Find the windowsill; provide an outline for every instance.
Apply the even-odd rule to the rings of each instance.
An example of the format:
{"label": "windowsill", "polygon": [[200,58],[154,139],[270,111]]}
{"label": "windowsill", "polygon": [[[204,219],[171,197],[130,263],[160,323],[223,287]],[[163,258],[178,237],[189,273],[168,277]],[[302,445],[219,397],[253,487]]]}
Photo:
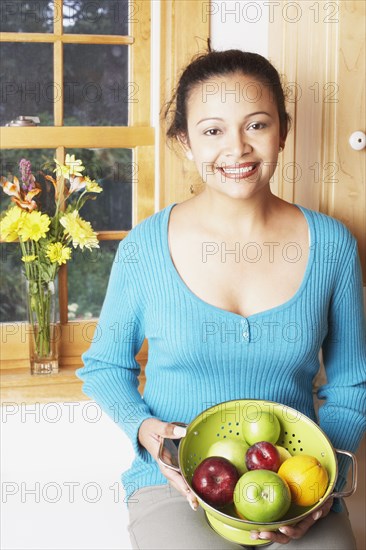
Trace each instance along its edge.
{"label": "windowsill", "polygon": [[[50,375],[31,375],[28,367],[24,368],[4,369],[0,370],[1,388],[1,405],[19,404],[49,403],[52,402],[73,402],[87,400],[90,398],[82,392],[82,381],[74,374],[78,367],[61,367],[59,373]],[[143,385],[144,377],[142,374],[141,379],[140,390]]]}
{"label": "windowsill", "polygon": [[89,398],[81,391],[82,382],[75,374],[76,367],[62,367],[57,374],[47,375],[31,375],[28,367],[24,368],[4,369],[0,371],[1,381],[1,405],[13,403],[22,404],[56,402],[65,402],[86,400]]}
{"label": "windowsill", "polygon": [[[93,336],[93,332],[96,321],[92,320],[85,323],[78,322],[61,325],[61,332],[60,349],[62,349],[62,355],[59,373],[50,375],[30,375],[29,344],[27,337],[27,332],[25,324],[19,324],[15,329],[10,325],[0,323],[0,336],[3,343],[0,365],[1,404],[10,403],[23,404],[58,402],[69,402],[80,401],[90,399],[82,391],[82,381],[75,375],[75,371],[82,366],[81,357],[88,347]],[[142,393],[145,381],[144,370],[148,355],[148,344],[146,339],[136,357],[141,367],[140,384],[139,388]],[[86,327],[90,332],[85,332]]]}

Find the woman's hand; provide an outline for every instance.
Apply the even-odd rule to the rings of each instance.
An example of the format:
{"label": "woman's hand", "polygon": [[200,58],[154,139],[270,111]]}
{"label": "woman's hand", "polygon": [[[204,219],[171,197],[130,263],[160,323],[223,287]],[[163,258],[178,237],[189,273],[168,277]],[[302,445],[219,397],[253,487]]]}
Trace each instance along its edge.
{"label": "woman's hand", "polygon": [[328,499],[320,508],[300,522],[295,525],[291,525],[282,527],[277,531],[270,532],[264,531],[259,532],[257,531],[252,531],[250,536],[253,540],[262,539],[270,540],[273,542],[277,542],[281,544],[286,544],[293,539],[301,539],[311,527],[321,518],[323,518],[328,514],[333,503],[333,499]]}
{"label": "woman's hand", "polygon": [[[185,428],[169,423],[163,422],[155,418],[148,418],[141,423],[138,433],[138,438],[141,445],[147,449],[147,450],[158,463],[161,472],[168,480],[170,484],[184,496],[186,497],[192,509],[196,510],[198,506],[198,501],[181,475],[181,474],[161,464],[158,459],[158,452],[162,438],[175,439],[183,437],[186,431]],[[162,457],[167,463],[172,463],[172,458],[170,453],[164,446]]]}

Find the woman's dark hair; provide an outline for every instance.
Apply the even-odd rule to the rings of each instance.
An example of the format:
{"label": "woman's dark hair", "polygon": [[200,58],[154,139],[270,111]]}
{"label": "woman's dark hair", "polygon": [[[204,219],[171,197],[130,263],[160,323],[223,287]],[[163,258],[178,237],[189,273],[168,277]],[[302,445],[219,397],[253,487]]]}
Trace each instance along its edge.
{"label": "woman's dark hair", "polygon": [[267,87],[270,91],[278,109],[280,128],[280,135],[282,139],[286,138],[291,122],[290,116],[286,111],[284,94],[279,74],[273,65],[264,57],[256,53],[234,49],[223,51],[210,51],[197,57],[183,70],[174,95],[165,108],[164,115],[169,125],[167,132],[167,138],[177,139],[182,135],[187,135],[187,104],[190,93],[197,85],[206,82],[211,78],[228,74],[239,73],[251,77]]}

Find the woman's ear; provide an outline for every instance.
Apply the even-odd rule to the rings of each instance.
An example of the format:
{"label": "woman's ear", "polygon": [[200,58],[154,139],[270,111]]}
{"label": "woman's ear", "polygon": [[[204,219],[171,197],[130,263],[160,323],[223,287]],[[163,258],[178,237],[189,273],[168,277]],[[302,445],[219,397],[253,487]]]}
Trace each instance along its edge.
{"label": "woman's ear", "polygon": [[192,161],[193,159],[193,154],[191,150],[187,136],[183,134],[182,134],[177,137],[178,141],[185,155],[188,159]]}
{"label": "woman's ear", "polygon": [[285,147],[286,137],[286,136],[284,137],[280,137],[279,150],[281,152],[283,151]]}

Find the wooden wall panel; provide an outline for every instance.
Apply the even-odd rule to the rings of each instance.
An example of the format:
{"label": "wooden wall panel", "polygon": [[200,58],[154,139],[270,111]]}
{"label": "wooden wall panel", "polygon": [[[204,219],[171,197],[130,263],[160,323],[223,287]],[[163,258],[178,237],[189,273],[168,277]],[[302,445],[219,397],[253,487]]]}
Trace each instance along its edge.
{"label": "wooden wall panel", "polygon": [[[160,59],[161,71],[161,107],[171,98],[180,73],[185,65],[189,62],[194,55],[207,51],[207,42],[209,35],[209,18],[203,16],[205,7],[208,3],[201,0],[164,0],[161,4],[161,55]],[[191,196],[191,184],[195,192],[199,190],[200,182],[194,163],[184,158],[179,149],[175,150],[168,145],[165,136],[167,127],[163,119],[160,125],[160,209],[173,202],[181,202]],[[182,33],[182,28],[187,29]]]}
{"label": "wooden wall panel", "polygon": [[[301,16],[296,23],[281,15],[281,9],[277,10],[279,14],[269,26],[269,58],[285,78],[285,88],[289,93],[288,109],[293,118],[293,127],[289,135],[272,188],[279,196],[312,209],[321,211],[342,220],[357,238],[365,280],[366,276],[366,224],[365,151],[353,151],[348,142],[349,136],[356,130],[365,130],[365,2],[339,0],[332,2],[301,3]],[[282,0],[280,9],[288,4]]]}

